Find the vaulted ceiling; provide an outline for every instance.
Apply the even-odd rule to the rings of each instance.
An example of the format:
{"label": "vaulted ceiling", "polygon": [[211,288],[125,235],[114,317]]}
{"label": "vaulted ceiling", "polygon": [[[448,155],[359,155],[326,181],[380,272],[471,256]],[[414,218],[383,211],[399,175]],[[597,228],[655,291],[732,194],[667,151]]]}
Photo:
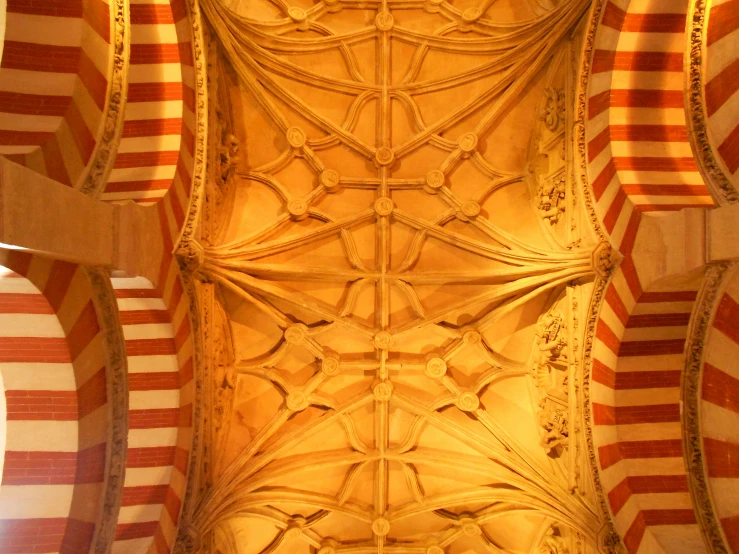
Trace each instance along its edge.
{"label": "vaulted ceiling", "polygon": [[175,0],[0,0],[0,309],[0,551],[72,554],[712,554],[739,553],[739,506],[736,501],[739,415],[737,185],[739,177],[739,0]]}
{"label": "vaulted ceiling", "polygon": [[213,157],[213,184],[200,246],[199,278],[211,283],[213,328],[223,327],[216,341],[222,363],[212,366],[210,485],[195,510],[193,525],[211,541],[210,549],[244,553],[297,552],[527,552],[537,548],[549,530],[567,548],[594,540],[600,526],[581,436],[567,422],[580,419],[574,401],[580,390],[581,333],[593,277],[593,252],[596,246],[573,188],[571,137],[575,78],[582,18],[588,2],[491,2],[480,8],[473,3],[335,2],[320,4],[209,1],[201,3],[216,44],[210,58],[213,138],[222,145]]}

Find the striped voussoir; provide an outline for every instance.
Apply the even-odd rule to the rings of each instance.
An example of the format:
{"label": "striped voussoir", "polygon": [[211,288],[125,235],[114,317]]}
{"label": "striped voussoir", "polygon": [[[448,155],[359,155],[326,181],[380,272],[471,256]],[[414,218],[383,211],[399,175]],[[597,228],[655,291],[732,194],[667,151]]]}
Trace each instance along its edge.
{"label": "striped voussoir", "polygon": [[89,551],[95,528],[95,519],[102,496],[109,428],[105,362],[101,332],[92,298],[92,287],[86,273],[77,265],[35,257],[24,253],[2,250],[0,256],[0,369],[7,408],[7,437],[0,500],[0,552],[26,554],[35,552],[72,554]]}
{"label": "striped voussoir", "polygon": [[102,123],[107,94],[110,44],[110,6],[107,0],[8,0],[6,29],[2,61],[0,65],[0,153],[11,159],[59,182],[71,186],[78,182],[91,158]]}
{"label": "striped voussoir", "polygon": [[129,375],[129,422],[128,453],[122,503],[112,554],[129,554],[145,552],[169,553],[174,542],[174,533],[178,520],[184,490],[191,437],[192,413],[192,347],[188,314],[179,275],[175,273],[157,289],[145,278],[113,278],[125,341]]}
{"label": "striped voussoir", "polygon": [[706,551],[693,508],[683,456],[680,405],[681,378],[685,363],[684,351],[690,319],[701,277],[672,286],[652,287],[647,291],[643,290],[631,258],[627,257],[617,271],[606,292],[597,327],[593,351],[592,386],[593,433],[602,482],[615,525],[629,553],[660,552],[675,554],[694,554]]}
{"label": "striped voussoir", "polygon": [[739,553],[739,506],[736,501],[739,496],[739,411],[739,315],[739,279],[735,273],[718,300],[718,305],[705,343],[702,376],[700,415],[703,458],[710,492],[716,516],[722,527],[727,544],[735,553]]}
{"label": "striped voussoir", "polygon": [[686,129],[683,58],[686,42],[686,21],[689,0],[607,0],[596,35],[588,84],[586,127],[588,174],[598,215],[617,248],[632,241],[642,212],[671,210],[714,205],[695,162]]}
{"label": "striped voussoir", "polygon": [[130,4],[131,28],[131,49],[127,104],[124,119],[123,133],[112,173],[101,198],[106,201],[119,202],[131,200],[144,204],[153,204],[165,197],[175,213],[184,212],[188,204],[194,152],[195,104],[193,55],[189,22],[185,0],[172,0],[168,3],[154,0],[144,0]]}
{"label": "striped voussoir", "polygon": [[710,5],[705,43],[705,65],[704,72],[705,92],[704,96],[708,130],[712,147],[718,153],[728,173],[728,177],[735,187],[739,185],[739,0],[715,0]]}

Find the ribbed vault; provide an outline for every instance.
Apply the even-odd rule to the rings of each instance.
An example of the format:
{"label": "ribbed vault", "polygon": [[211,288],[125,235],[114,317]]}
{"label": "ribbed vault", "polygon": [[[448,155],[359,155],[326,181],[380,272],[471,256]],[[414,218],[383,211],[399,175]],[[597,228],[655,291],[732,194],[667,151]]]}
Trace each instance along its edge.
{"label": "ribbed vault", "polygon": [[579,0],[469,3],[393,1],[296,3],[202,1],[211,29],[211,138],[213,142],[208,202],[199,244],[190,248],[191,268],[198,275],[206,329],[208,458],[189,528],[204,552],[262,553],[283,552],[428,553],[585,552],[596,538],[601,524],[580,435],[581,339],[592,283],[609,263],[609,251],[593,240],[573,185],[570,143],[579,24],[589,2]]}

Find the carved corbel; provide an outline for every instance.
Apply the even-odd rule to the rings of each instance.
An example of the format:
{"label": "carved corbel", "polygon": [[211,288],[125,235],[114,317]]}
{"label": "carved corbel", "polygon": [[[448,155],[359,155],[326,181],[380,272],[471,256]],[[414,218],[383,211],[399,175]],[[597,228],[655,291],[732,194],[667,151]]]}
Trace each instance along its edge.
{"label": "carved corbel", "polygon": [[173,554],[195,554],[201,550],[202,542],[200,532],[193,526],[189,524],[181,524],[173,552]]}
{"label": "carved corbel", "polygon": [[606,281],[613,270],[614,270],[618,263],[619,259],[616,251],[612,248],[608,242],[603,241],[594,249],[592,256],[592,263],[593,271],[600,277]]}
{"label": "carved corbel", "polygon": [[601,551],[607,554],[625,554],[626,552],[619,535],[610,522],[602,529],[600,541],[601,547]]}
{"label": "carved corbel", "polygon": [[205,261],[205,252],[203,247],[196,240],[190,240],[181,243],[175,254],[179,265],[182,272],[195,278],[204,281],[208,280],[200,269]]}

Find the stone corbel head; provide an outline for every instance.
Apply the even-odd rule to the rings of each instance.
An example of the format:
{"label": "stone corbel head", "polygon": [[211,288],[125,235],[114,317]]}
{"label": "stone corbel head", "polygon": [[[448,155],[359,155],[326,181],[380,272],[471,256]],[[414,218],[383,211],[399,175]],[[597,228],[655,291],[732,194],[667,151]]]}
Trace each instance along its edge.
{"label": "stone corbel head", "polygon": [[195,554],[201,550],[201,536],[199,531],[189,524],[185,524],[180,526],[173,554]]}
{"label": "stone corbel head", "polygon": [[600,538],[600,542],[602,546],[601,551],[607,554],[625,554],[625,550],[621,541],[621,538],[615,529],[612,524],[607,524],[601,529]]}
{"label": "stone corbel head", "polygon": [[201,279],[205,276],[199,271],[205,260],[205,252],[202,246],[197,242],[193,240],[189,240],[186,242],[182,243],[175,253],[180,268],[183,273]]}
{"label": "stone corbel head", "polygon": [[618,261],[617,253],[607,242],[603,241],[594,249],[592,256],[592,265],[594,272],[602,278],[606,280],[616,266]]}

